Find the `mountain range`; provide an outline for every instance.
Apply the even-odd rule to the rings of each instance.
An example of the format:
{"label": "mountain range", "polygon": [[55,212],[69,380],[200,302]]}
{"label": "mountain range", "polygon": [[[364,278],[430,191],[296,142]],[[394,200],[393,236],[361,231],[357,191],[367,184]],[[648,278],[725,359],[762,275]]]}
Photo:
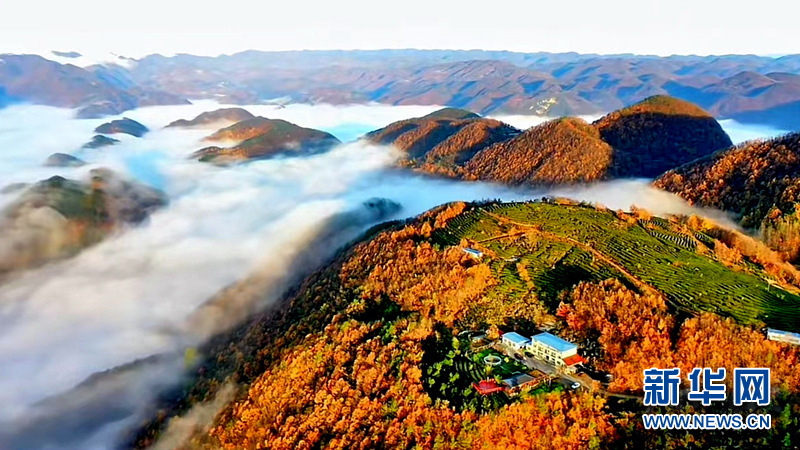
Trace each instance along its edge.
{"label": "mountain range", "polygon": [[122,67],[114,65],[108,66],[94,66],[89,70],[69,64],[60,64],[37,55],[17,55],[1,54],[0,59],[0,107],[13,102],[27,102],[67,108],[79,108],[78,117],[89,118],[120,114],[124,111],[144,106],[172,104],[188,104],[188,100],[179,96],[161,91],[145,88],[132,81]]}
{"label": "mountain range", "polygon": [[114,114],[142,105],[183,103],[188,99],[213,99],[221,103],[254,104],[269,102],[301,102],[343,104],[373,102],[397,105],[441,105],[471,110],[483,114],[531,114],[550,117],[603,114],[655,95],[668,95],[696,103],[717,118],[731,118],[742,122],[766,124],[791,131],[800,127],[800,56],[793,55],[777,58],[748,55],[659,57],[632,55],[598,55],[428,50],[387,50],[379,51],[313,51],[269,52],[251,51],[209,58],[182,54],[171,56],[151,55],[138,60],[126,60],[125,67],[113,64],[90,66],[84,69],[70,65],[62,65],[34,55],[1,55],[0,62],[0,89],[5,89],[6,95],[22,101],[80,108],[84,117]]}

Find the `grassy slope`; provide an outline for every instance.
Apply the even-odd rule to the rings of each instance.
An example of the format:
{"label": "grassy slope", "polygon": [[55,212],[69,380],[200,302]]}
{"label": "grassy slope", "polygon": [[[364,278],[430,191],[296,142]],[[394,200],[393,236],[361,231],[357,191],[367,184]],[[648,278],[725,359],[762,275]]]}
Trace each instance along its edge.
{"label": "grassy slope", "polygon": [[[511,296],[528,288],[515,267],[516,263],[504,261],[515,256],[526,265],[527,277],[535,281],[533,288],[544,301],[552,306],[558,292],[582,280],[596,280],[615,275],[625,281],[632,282],[611,264],[588,251],[585,246],[591,247],[626,270],[631,276],[664,293],[676,307],[692,312],[707,311],[733,317],[744,323],[764,322],[771,326],[791,330],[800,330],[800,297],[770,284],[756,272],[734,271],[711,258],[700,254],[695,250],[696,242],[691,236],[668,230],[666,222],[658,220],[652,222],[652,229],[641,223],[630,225],[616,218],[613,212],[578,206],[562,206],[543,203],[492,205],[468,212],[450,222],[449,226],[435,233],[432,239],[441,244],[454,244],[465,238],[477,241],[508,233],[508,226],[500,222],[505,219],[519,228],[526,224],[538,228],[541,232],[534,246],[527,240],[498,239],[481,244],[498,256],[491,265],[501,283],[496,289],[498,295]],[[582,246],[548,236],[574,240]]]}

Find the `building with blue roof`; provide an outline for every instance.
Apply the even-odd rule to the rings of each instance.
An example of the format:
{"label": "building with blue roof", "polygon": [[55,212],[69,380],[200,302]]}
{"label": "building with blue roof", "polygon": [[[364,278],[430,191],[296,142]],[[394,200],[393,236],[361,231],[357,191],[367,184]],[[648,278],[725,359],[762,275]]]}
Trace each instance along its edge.
{"label": "building with blue roof", "polygon": [[483,257],[483,253],[479,250],[471,248],[462,248],[462,250],[470,256],[476,259],[480,259]]}
{"label": "building with blue roof", "polygon": [[501,341],[505,344],[509,346],[513,347],[517,349],[522,349],[526,348],[531,344],[531,340],[515,332],[507,332],[502,335]]}
{"label": "building with blue roof", "polygon": [[795,345],[800,345],[800,334],[781,330],[769,328],[767,330],[767,335],[768,339],[775,341],[787,343]]}
{"label": "building with blue roof", "polygon": [[563,367],[568,364],[564,360],[573,361],[577,358],[569,358],[577,355],[577,345],[545,331],[532,337],[527,348],[535,357],[550,363],[558,367]]}

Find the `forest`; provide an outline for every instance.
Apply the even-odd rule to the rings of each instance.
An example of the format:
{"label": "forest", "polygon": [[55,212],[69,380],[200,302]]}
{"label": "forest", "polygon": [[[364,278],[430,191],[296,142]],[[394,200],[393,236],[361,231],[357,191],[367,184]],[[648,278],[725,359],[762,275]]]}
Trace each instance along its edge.
{"label": "forest", "polygon": [[655,186],[677,194],[695,204],[714,207],[735,213],[744,227],[760,230],[763,238],[772,248],[782,253],[788,261],[797,262],[800,255],[800,231],[796,209],[800,187],[800,132],[768,140],[759,140],[745,143],[667,172],[655,181]]}
{"label": "forest", "polygon": [[494,119],[484,118],[466,111],[449,108],[422,117],[400,121],[365,135],[366,139],[379,144],[391,144],[404,152],[403,165],[428,173],[471,180],[489,180],[515,185],[523,184],[544,185],[582,183],[621,177],[654,177],[670,169],[732,145],[730,139],[716,120],[696,105],[669,96],[654,96],[626,108],[611,113],[591,124],[578,117],[567,117],[551,120],[523,131]]}
{"label": "forest", "polygon": [[[240,393],[207,427],[196,426],[185,444],[186,448],[443,448],[476,449],[527,448],[641,448],[642,443],[661,448],[720,446],[743,439],[741,432],[706,433],[702,432],[660,433],[644,430],[638,417],[646,411],[639,402],[616,394],[641,395],[642,369],[654,366],[699,367],[771,367],[775,385],[772,405],[763,410],[773,415],[773,430],[747,434],[747,442],[756,449],[800,441],[796,420],[799,348],[765,339],[758,313],[735,314],[717,307],[731,300],[726,291],[752,296],[741,301],[745,311],[800,305],[796,277],[777,278],[768,263],[779,265],[778,255],[698,217],[657,218],[642,210],[625,212],[560,200],[547,199],[528,203],[457,203],[440,207],[406,223],[389,224],[375,230],[284,299],[284,307],[261,315],[198,351],[205,357],[178,402],[165,403],[159,418],[146,425],[133,441],[141,447],[181,426],[181,415],[220,396],[232,385]],[[544,326],[578,343],[589,367],[612,374],[612,381],[591,390],[535,389],[514,397],[478,398],[463,380],[466,342],[456,336],[467,330],[530,330]],[[636,263],[598,241],[587,247],[595,226],[610,230],[649,251],[671,255],[654,259],[685,282],[696,267],[717,275],[693,278],[694,287],[707,290],[709,298],[687,302],[681,282],[643,276],[653,268],[636,269]],[[483,256],[477,259],[462,251],[465,245],[480,249]],[[728,404],[708,407],[707,411],[740,411]],[[758,286],[768,279],[774,284],[769,296]],[[704,408],[693,403],[676,410]]]}

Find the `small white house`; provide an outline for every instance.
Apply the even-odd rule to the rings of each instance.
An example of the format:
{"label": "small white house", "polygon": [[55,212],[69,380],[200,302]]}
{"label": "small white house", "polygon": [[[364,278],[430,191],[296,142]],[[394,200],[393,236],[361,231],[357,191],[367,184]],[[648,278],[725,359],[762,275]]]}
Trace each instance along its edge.
{"label": "small white house", "polygon": [[531,340],[515,332],[508,332],[503,334],[501,339],[502,343],[508,346],[521,350],[527,348],[530,344]]}

